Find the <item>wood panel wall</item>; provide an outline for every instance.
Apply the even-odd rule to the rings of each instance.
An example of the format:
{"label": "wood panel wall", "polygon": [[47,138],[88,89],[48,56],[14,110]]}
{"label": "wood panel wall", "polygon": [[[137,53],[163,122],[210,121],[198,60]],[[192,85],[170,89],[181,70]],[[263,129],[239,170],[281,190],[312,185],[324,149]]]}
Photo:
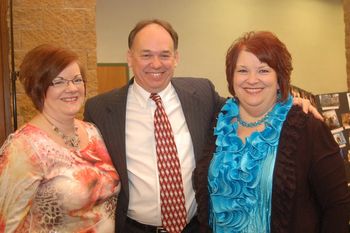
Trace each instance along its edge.
{"label": "wood panel wall", "polygon": [[128,82],[129,78],[129,72],[127,63],[99,63],[98,62],[97,67],[98,92],[100,94],[109,91],[115,88],[119,88],[123,86]]}

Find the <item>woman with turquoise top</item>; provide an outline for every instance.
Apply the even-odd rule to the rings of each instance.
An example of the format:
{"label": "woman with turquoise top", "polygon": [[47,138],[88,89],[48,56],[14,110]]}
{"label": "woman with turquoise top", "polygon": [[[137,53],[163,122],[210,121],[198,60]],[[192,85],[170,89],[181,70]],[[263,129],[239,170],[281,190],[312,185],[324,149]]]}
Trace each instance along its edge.
{"label": "woman with turquoise top", "polygon": [[284,44],[272,32],[261,31],[248,33],[234,42],[227,52],[226,61],[226,73],[229,90],[233,97],[227,100],[218,116],[214,131],[213,143],[209,143],[208,156],[200,162],[195,171],[195,186],[198,205],[198,218],[202,225],[202,232],[210,232],[210,228],[214,233],[284,233],[348,233],[350,195],[347,185],[344,164],[339,153],[339,148],[327,126],[321,121],[316,119],[310,114],[305,114],[299,106],[292,106],[293,98],[290,94],[290,78],[292,70],[291,56]]}

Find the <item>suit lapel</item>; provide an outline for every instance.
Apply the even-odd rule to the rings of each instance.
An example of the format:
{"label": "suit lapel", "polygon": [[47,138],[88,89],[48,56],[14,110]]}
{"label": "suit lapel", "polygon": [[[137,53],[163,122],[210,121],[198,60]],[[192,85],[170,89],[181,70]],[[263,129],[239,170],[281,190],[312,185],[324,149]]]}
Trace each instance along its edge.
{"label": "suit lapel", "polygon": [[105,123],[106,132],[108,132],[108,137],[105,139],[109,140],[106,144],[108,143],[108,147],[116,168],[118,172],[121,179],[122,186],[126,196],[128,197],[128,191],[129,193],[128,184],[128,180],[126,159],[125,136],[125,125],[126,111],[127,95],[129,84],[119,90],[110,98],[106,108],[108,113],[106,117],[106,125]]}
{"label": "suit lapel", "polygon": [[199,98],[196,94],[196,90],[192,87],[188,85],[185,86],[181,85],[181,86],[174,80],[172,83],[177,93],[180,100],[183,111],[188,128],[191,136],[194,149],[195,158],[197,159],[198,153],[199,153],[198,148],[198,140],[199,142],[201,136],[199,134],[201,133],[197,130],[199,126],[200,127],[198,119],[201,119],[201,112],[199,108]]}

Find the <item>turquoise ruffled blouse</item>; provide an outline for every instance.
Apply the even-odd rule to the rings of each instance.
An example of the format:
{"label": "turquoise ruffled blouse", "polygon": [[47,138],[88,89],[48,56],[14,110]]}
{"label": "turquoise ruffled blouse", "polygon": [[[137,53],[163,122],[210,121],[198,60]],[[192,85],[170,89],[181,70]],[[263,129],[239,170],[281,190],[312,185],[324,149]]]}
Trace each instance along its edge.
{"label": "turquoise ruffled blouse", "polygon": [[286,102],[277,102],[271,111],[269,116],[265,123],[265,129],[260,132],[254,132],[247,138],[244,144],[237,134],[238,123],[231,121],[239,115],[239,107],[237,101],[232,98],[227,100],[220,113],[214,133],[217,137],[216,142],[216,149],[209,168],[208,180],[210,199],[210,224],[214,233],[266,233],[270,232],[271,201],[273,174],[276,154],[278,146],[281,128],[292,105],[292,98],[290,95]]}

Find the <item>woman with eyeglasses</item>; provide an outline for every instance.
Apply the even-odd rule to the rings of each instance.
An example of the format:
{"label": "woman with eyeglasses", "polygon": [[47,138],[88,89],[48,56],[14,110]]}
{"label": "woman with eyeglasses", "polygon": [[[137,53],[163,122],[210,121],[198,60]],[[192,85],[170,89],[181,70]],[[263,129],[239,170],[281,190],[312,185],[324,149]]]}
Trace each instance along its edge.
{"label": "woman with eyeglasses", "polygon": [[34,118],[8,137],[0,150],[0,232],[98,232],[105,233],[114,232],[115,220],[114,214],[117,203],[117,198],[120,188],[119,176],[112,163],[100,133],[93,124],[76,119],[76,116],[84,102],[86,91],[86,78],[84,68],[80,63],[77,55],[69,50],[49,45],[40,45],[26,54],[20,67],[20,79],[28,96],[32,101],[38,113]]}

